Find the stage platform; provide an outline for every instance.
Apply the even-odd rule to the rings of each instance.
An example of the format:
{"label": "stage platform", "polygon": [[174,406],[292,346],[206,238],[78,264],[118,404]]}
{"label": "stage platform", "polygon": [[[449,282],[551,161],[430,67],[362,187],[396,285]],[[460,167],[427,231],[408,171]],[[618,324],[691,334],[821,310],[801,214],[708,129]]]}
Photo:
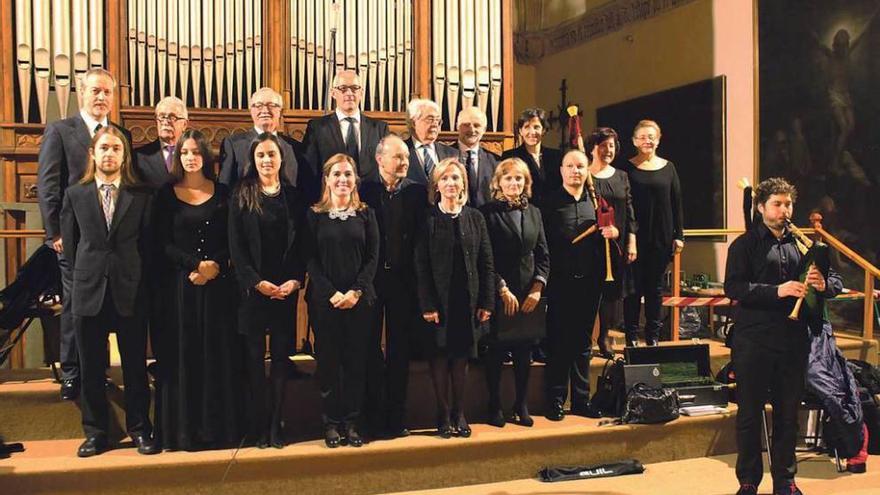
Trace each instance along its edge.
{"label": "stage platform", "polygon": [[[6,442],[23,441],[27,452],[0,461],[0,494],[53,493],[176,494],[209,493],[290,493],[347,495],[411,491],[529,479],[544,465],[581,465],[630,458],[656,463],[734,453],[735,405],[726,414],[696,418],[682,418],[664,425],[597,426],[599,421],[570,415],[559,424],[543,419],[542,364],[533,365],[529,403],[537,424],[532,429],[510,424],[501,430],[485,424],[485,384],[480,365],[472,368],[467,411],[474,431],[473,438],[444,440],[433,436],[434,402],[425,364],[412,364],[408,423],[416,431],[408,438],[373,442],[361,448],[326,449],[320,436],[319,395],[313,379],[290,381],[286,405],[286,434],[291,443],[283,450],[250,448],[196,452],[166,452],[152,457],[139,456],[129,444],[92,459],[79,459],[74,454],[82,438],[77,405],[58,399],[58,385],[51,381],[48,370],[0,371],[0,433]],[[878,343],[840,337],[838,343],[847,356],[876,361]],[[729,361],[729,349],[709,340],[713,371]],[[115,440],[123,439],[118,424],[122,391],[115,387],[108,392],[116,412]],[[505,369],[505,406],[512,402],[512,368]],[[590,370],[594,381],[606,360],[594,359]],[[296,360],[304,370],[312,370],[315,363],[308,358]],[[116,366],[110,372],[117,384],[122,381]],[[535,492],[561,493],[552,488]],[[465,490],[447,493],[482,493]]]}

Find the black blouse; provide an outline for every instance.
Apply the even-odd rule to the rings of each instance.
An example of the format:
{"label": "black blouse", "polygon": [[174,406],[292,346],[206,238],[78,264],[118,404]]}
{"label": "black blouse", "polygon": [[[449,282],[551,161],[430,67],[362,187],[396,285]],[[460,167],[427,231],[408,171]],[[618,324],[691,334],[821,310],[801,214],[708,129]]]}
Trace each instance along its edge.
{"label": "black blouse", "polygon": [[627,161],[624,165],[624,171],[628,174],[632,192],[633,205],[638,229],[637,243],[640,251],[649,248],[671,253],[673,239],[683,240],[683,221],[680,183],[675,167],[671,161],[658,170],[642,170]]}
{"label": "black blouse", "polygon": [[630,185],[627,173],[613,168],[613,173],[610,177],[604,178],[594,177],[594,182],[597,195],[603,198],[614,208],[615,216],[615,225],[620,232],[619,241],[624,248],[626,245],[628,234],[635,234],[638,230],[634,211]]}
{"label": "black blouse", "polygon": [[157,191],[154,216],[158,245],[171,268],[190,272],[196,270],[201,261],[209,260],[217,262],[223,272],[228,268],[229,254],[227,236],[228,190],[223,184],[215,183],[214,194],[206,201],[195,206],[181,200],[176,196],[172,184],[167,184]]}

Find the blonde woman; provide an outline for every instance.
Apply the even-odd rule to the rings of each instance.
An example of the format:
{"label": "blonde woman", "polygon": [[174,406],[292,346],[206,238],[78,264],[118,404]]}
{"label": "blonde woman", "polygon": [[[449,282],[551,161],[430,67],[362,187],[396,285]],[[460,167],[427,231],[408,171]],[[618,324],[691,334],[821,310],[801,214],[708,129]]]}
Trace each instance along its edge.
{"label": "blonde woman", "polygon": [[510,317],[520,314],[528,314],[538,310],[549,273],[549,252],[544,232],[542,215],[538,208],[530,204],[532,181],[528,166],[519,158],[508,158],[499,163],[490,182],[493,200],[482,207],[492,245],[495,271],[495,290],[498,295],[495,315],[489,340],[489,350],[486,360],[486,373],[489,396],[488,423],[501,428],[507,423],[500,401],[500,379],[504,357],[509,351],[513,358],[516,396],[513,409],[513,421],[525,427],[534,425],[526,404],[530,365],[531,347],[546,334],[544,324],[525,328],[517,327],[511,328],[501,324],[500,314]]}
{"label": "blonde woman", "polygon": [[[432,171],[429,189],[429,200],[434,206],[428,211],[423,232],[417,242],[415,258],[419,299],[423,318],[433,333],[429,350],[431,375],[437,401],[437,415],[438,433],[442,438],[450,438],[454,432],[464,438],[472,434],[463,410],[469,358],[476,357],[476,345],[483,333],[484,324],[488,321],[494,308],[494,271],[491,247],[485,221],[479,211],[466,206],[468,186],[466,169],[456,158],[448,158],[441,161]],[[451,406],[449,399],[450,377],[452,388]]]}
{"label": "blonde woman", "polygon": [[373,284],[379,252],[379,234],[375,213],[359,198],[357,169],[353,159],[346,154],[337,154],[330,157],[322,168],[322,199],[307,212],[309,257],[308,270],[310,280],[307,296],[309,312],[315,331],[317,358],[317,372],[322,398],[325,444],[332,449],[344,442],[353,447],[360,447],[363,443],[358,424],[364,395],[367,349],[373,301],[376,297]]}

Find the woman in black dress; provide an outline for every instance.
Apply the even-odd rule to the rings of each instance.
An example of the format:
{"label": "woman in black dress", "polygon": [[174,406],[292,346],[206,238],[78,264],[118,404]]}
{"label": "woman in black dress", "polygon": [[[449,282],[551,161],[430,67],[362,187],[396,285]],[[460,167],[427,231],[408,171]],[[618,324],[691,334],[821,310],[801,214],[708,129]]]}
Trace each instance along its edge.
{"label": "woman in black dress", "polygon": [[[284,448],[282,412],[289,363],[288,356],[295,334],[297,292],[304,278],[303,258],[299,249],[304,209],[296,188],[280,181],[283,155],[278,139],[270,133],[261,133],[251,142],[249,153],[250,164],[237,186],[230,202],[229,233],[231,257],[242,295],[238,316],[239,332],[246,338],[248,390],[247,403],[250,407],[249,422],[258,448]],[[267,401],[267,383],[265,375],[265,333],[269,330],[270,374],[272,385],[272,399]]]}
{"label": "woman in black dress", "polygon": [[[437,402],[438,434],[447,439],[455,432],[462,437],[468,437],[472,434],[463,411],[469,359],[476,357],[477,344],[494,307],[495,284],[492,252],[485,220],[478,210],[466,206],[468,189],[466,169],[456,158],[446,158],[433,169],[429,191],[429,199],[435,206],[428,210],[425,226],[417,242],[415,258],[419,299],[423,317],[433,335],[428,352],[430,356],[429,364]],[[449,394],[450,376],[452,385],[452,402],[450,407]]]}
{"label": "woman in black dress", "polygon": [[528,167],[532,180],[532,196],[529,202],[540,208],[547,194],[561,187],[562,181],[559,170],[562,162],[562,154],[560,150],[548,147],[543,145],[543,139],[549,127],[546,118],[546,112],[540,108],[527,108],[521,113],[516,126],[519,133],[520,143],[518,147],[505,151],[502,155],[502,159],[515,157],[523,161]]}
{"label": "woman in black dress", "polygon": [[612,128],[600,127],[593,131],[585,143],[585,149],[591,153],[590,173],[592,176],[597,196],[604,199],[614,210],[614,225],[618,233],[615,239],[611,239],[609,250],[614,281],[604,282],[599,314],[599,329],[598,344],[600,356],[610,359],[614,356],[608,342],[608,332],[610,327],[619,323],[620,304],[622,297],[632,291],[632,285],[625,266],[636,259],[636,237],[637,225],[635,221],[628,175],[612,166],[620,145],[617,133]]}
{"label": "woman in black dress", "polygon": [[498,294],[486,362],[486,373],[489,396],[489,424],[502,428],[506,422],[500,399],[500,386],[502,366],[506,354],[511,352],[513,359],[516,396],[513,409],[513,422],[529,427],[533,425],[526,402],[529,376],[531,348],[536,341],[546,335],[543,323],[526,328],[503,325],[502,316],[512,317],[518,313],[528,314],[538,309],[549,272],[549,254],[544,232],[542,217],[539,208],[529,205],[532,183],[528,168],[519,158],[501,160],[496,169],[490,186],[495,200],[481,207],[491,241],[495,272],[495,288]]}
{"label": "woman in black dress", "polygon": [[229,257],[227,236],[228,190],[214,180],[209,144],[200,130],[187,130],[180,138],[173,157],[171,174],[174,179],[157,192],[154,216],[161,271],[160,287],[155,296],[162,299],[162,323],[156,328],[161,359],[159,370],[157,436],[164,448],[172,450],[190,450],[228,445],[236,442],[239,431],[240,377],[241,366],[232,315],[234,290],[229,272]]}
{"label": "woman in black dress", "polygon": [[367,330],[372,317],[372,304],[376,297],[373,282],[377,266],[379,247],[378,225],[373,210],[359,199],[357,168],[352,158],[344,154],[336,154],[328,159],[323,168],[323,198],[307,212],[309,253],[308,270],[310,280],[306,295],[315,332],[319,386],[321,390],[325,439],[327,447],[334,448],[344,441],[355,448],[363,445],[358,423],[364,395],[367,351],[370,334]]}
{"label": "woman in black dress", "polygon": [[656,155],[661,135],[659,126],[655,121],[643,120],[636,125],[633,136],[633,143],[638,151],[637,155],[624,164],[624,171],[628,174],[631,186],[635,219],[638,224],[637,249],[637,258],[632,264],[634,291],[624,298],[624,313],[626,337],[629,345],[636,345],[638,329],[641,297],[645,297],[645,340],[647,345],[657,345],[661,326],[661,293],[663,276],[673,254],[680,252],[684,248],[680,181],[673,163]]}

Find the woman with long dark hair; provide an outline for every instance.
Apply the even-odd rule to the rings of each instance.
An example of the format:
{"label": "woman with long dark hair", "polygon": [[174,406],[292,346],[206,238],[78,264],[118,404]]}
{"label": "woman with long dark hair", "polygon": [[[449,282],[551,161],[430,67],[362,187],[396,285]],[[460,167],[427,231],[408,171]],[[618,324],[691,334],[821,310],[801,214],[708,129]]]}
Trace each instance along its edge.
{"label": "woman with long dark hair", "polygon": [[239,431],[240,377],[241,367],[233,321],[233,288],[229,270],[228,227],[228,189],[215,181],[209,143],[199,130],[187,130],[181,135],[173,157],[170,182],[160,189],[155,200],[154,220],[157,245],[161,252],[159,292],[153,296],[162,298],[162,325],[155,329],[160,347],[157,432],[165,449],[187,450],[228,445],[236,442]]}
{"label": "woman with long dark hair", "polygon": [[682,202],[679,178],[673,163],[657,155],[661,134],[659,124],[650,120],[642,120],[634,128],[633,143],[639,153],[624,164],[624,171],[628,174],[631,185],[634,211],[639,230],[637,238],[637,257],[632,264],[634,291],[624,299],[624,313],[626,338],[629,345],[636,345],[642,295],[645,300],[645,341],[647,345],[658,345],[661,325],[661,293],[663,276],[673,255],[684,248]]}
{"label": "woman with long dark hair", "polygon": [[[431,375],[437,401],[437,422],[439,436],[449,438],[455,433],[462,437],[470,437],[471,429],[464,415],[465,395],[469,359],[476,357],[477,345],[494,308],[495,284],[492,251],[485,220],[478,210],[466,206],[468,186],[466,169],[456,158],[446,158],[433,169],[429,190],[429,200],[434,206],[428,211],[424,229],[417,242],[415,257],[419,300],[423,318],[433,334],[428,350]],[[449,396],[450,378],[452,386],[452,401],[450,406]]]}
{"label": "woman with long dark hair", "polygon": [[307,211],[309,256],[308,271],[310,279],[307,295],[310,316],[315,330],[318,378],[321,391],[325,440],[327,447],[334,448],[345,442],[354,447],[364,445],[358,425],[365,390],[366,356],[370,333],[368,329],[372,318],[372,304],[376,297],[373,283],[379,255],[379,232],[375,214],[359,197],[357,168],[353,159],[346,154],[335,154],[323,166],[321,200]]}
{"label": "woman with long dark hair", "polygon": [[498,295],[492,329],[488,339],[489,349],[486,359],[486,373],[489,396],[488,423],[501,428],[506,422],[500,399],[501,372],[505,354],[510,353],[513,358],[516,396],[513,409],[513,421],[524,426],[533,426],[533,421],[527,407],[527,394],[530,366],[531,347],[546,334],[544,324],[526,325],[504,325],[505,319],[520,318],[539,309],[541,298],[549,273],[549,254],[540,209],[528,203],[531,196],[532,181],[527,165],[516,157],[501,161],[496,168],[490,187],[494,200],[480,208],[486,221],[492,247],[495,272],[495,289]]}
{"label": "woman with long dark hair", "polygon": [[[248,155],[250,164],[237,186],[230,202],[229,231],[231,259],[242,294],[239,310],[238,331],[246,337],[249,421],[259,448],[284,446],[282,412],[288,365],[288,356],[295,334],[297,292],[304,278],[304,262],[299,249],[304,207],[295,188],[281,181],[282,149],[277,138],[269,133],[262,133],[252,141]],[[267,402],[265,368],[265,332],[269,330],[270,374],[272,385],[272,400]]]}

